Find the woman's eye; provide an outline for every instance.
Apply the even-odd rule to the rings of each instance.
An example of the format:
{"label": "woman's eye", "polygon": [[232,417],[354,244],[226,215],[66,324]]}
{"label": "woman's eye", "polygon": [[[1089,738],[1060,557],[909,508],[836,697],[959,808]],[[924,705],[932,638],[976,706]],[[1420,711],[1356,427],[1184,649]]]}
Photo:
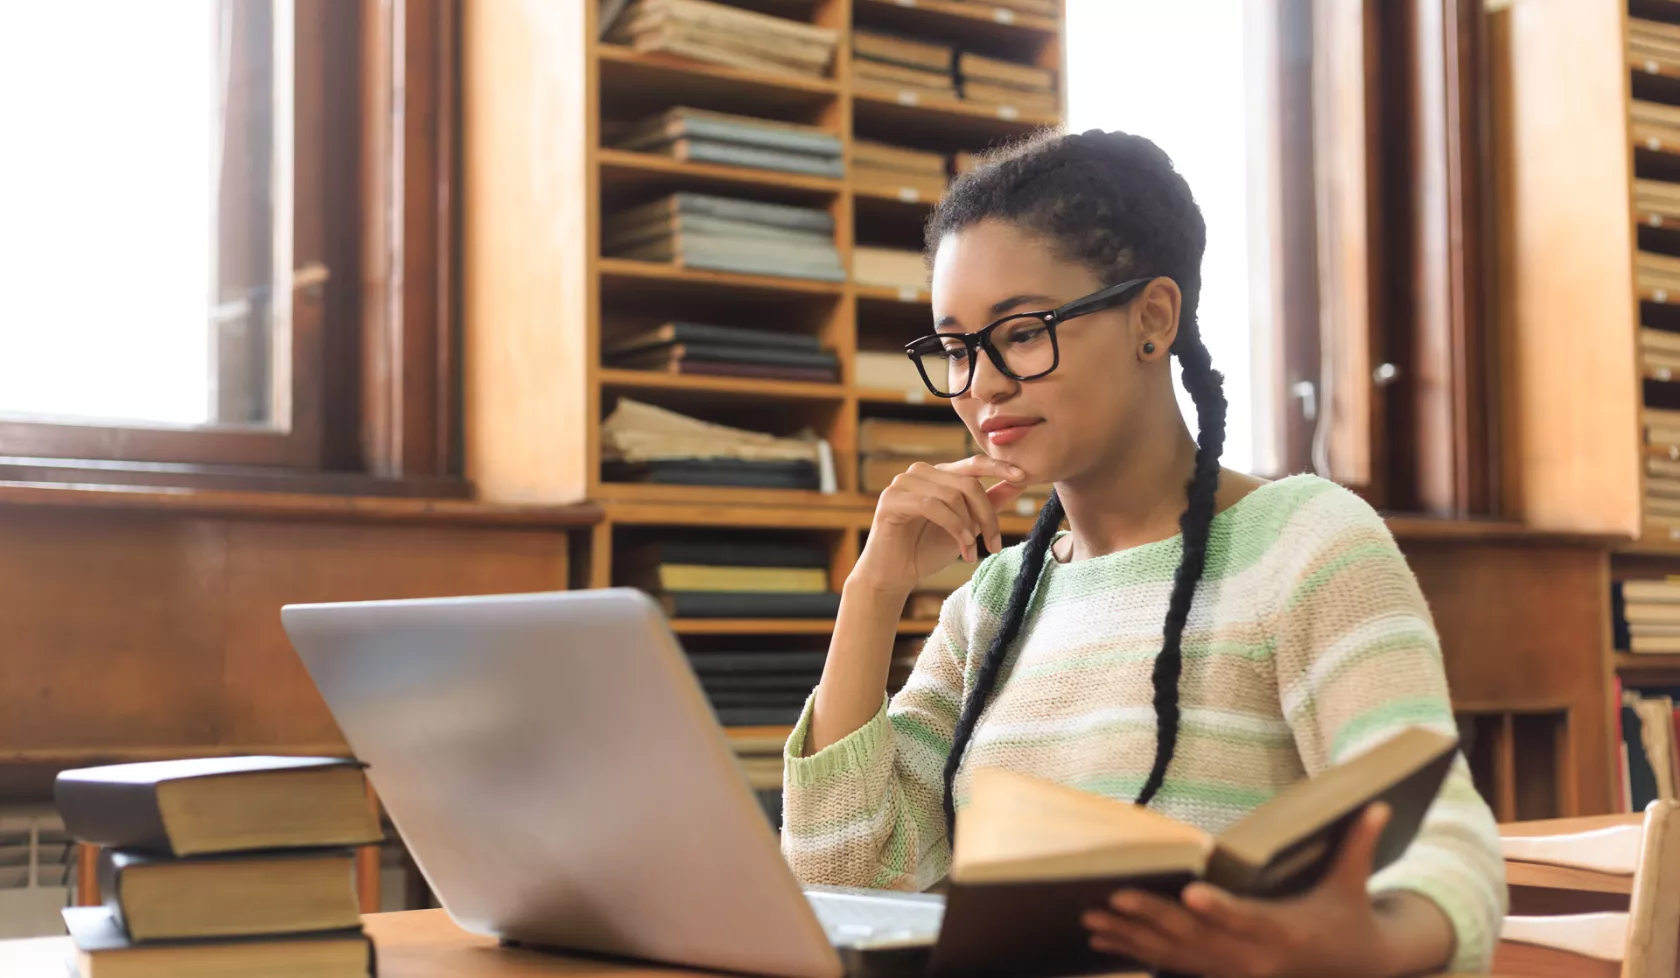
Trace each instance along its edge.
{"label": "woman's eye", "polygon": [[1004,340],[1011,345],[1021,345],[1032,342],[1042,337],[1047,331],[1045,327],[1039,326],[1035,327],[1031,326],[1013,329]]}
{"label": "woman's eye", "polygon": [[940,351],[940,355],[949,360],[960,362],[967,357],[968,353],[967,347],[959,344],[943,347]]}

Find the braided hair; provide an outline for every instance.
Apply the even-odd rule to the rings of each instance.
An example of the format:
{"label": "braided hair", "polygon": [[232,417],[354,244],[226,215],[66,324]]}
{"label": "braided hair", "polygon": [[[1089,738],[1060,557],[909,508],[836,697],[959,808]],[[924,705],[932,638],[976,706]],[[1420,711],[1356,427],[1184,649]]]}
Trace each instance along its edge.
{"label": "braided hair", "polygon": [[[1178,333],[1170,351],[1180,359],[1182,381],[1196,408],[1198,432],[1194,471],[1186,486],[1187,506],[1179,520],[1184,550],[1175,574],[1163,627],[1163,644],[1151,670],[1158,735],[1153,763],[1136,803],[1147,805],[1161,787],[1177,743],[1183,632],[1196,586],[1203,575],[1219,477],[1227,408],[1221,378],[1201,337],[1196,318],[1206,234],[1204,220],[1187,184],[1163,151],[1142,136],[1091,130],[1075,135],[1045,133],[984,158],[981,166],[956,180],[926,224],[926,246],[930,256],[946,236],[988,219],[1002,220],[1043,239],[1061,258],[1086,266],[1106,285],[1145,275],[1173,278],[1182,295]],[[1002,623],[985,652],[959,716],[943,774],[948,840],[954,836],[953,784],[963,756],[1013,645],[1020,633],[1052,541],[1066,513],[1053,491],[1028,535]]]}

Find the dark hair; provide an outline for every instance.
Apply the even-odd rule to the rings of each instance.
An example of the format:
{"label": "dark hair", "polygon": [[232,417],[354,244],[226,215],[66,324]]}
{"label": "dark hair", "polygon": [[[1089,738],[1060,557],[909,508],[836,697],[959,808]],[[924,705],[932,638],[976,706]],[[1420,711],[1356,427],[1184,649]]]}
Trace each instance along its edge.
{"label": "dark hair", "polygon": [[[1204,221],[1188,186],[1164,152],[1146,138],[1093,129],[1077,135],[1046,133],[987,156],[980,166],[955,181],[927,223],[926,244],[931,256],[945,236],[990,218],[1005,221],[1045,240],[1059,257],[1085,265],[1106,285],[1145,275],[1173,278],[1183,295],[1178,332],[1170,352],[1180,357],[1183,384],[1196,405],[1198,429],[1194,474],[1186,485],[1187,506],[1180,520],[1184,551],[1176,572],[1163,627],[1163,646],[1153,666],[1154,707],[1157,715],[1157,742],[1153,765],[1136,801],[1146,805],[1161,787],[1177,743],[1182,636],[1196,587],[1203,574],[1218,482],[1227,408],[1221,378],[1199,333],[1196,316],[1206,235]],[[963,704],[944,771],[944,801],[948,839],[954,838],[953,781],[978,720],[996,685],[1011,646],[1019,635],[1051,542],[1064,517],[1063,505],[1053,491],[1028,535],[1002,623],[980,662],[972,691]]]}

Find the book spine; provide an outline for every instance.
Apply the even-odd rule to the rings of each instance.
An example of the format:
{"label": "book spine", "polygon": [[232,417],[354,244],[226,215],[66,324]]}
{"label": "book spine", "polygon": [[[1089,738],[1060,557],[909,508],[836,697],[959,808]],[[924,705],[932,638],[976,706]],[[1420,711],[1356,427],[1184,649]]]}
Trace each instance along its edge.
{"label": "book spine", "polygon": [[674,617],[786,617],[793,618],[816,617],[831,617],[838,612],[840,594],[830,592],[814,594],[788,592],[720,592],[687,591],[683,592],[666,592],[665,596]]}
{"label": "book spine", "polygon": [[673,205],[678,212],[687,212],[782,227],[801,228],[832,233],[835,225],[832,215],[814,209],[695,193],[679,192],[672,196]]}
{"label": "book spine", "polygon": [[155,784],[84,780],[61,777],[55,781],[54,799],[67,833],[79,841],[108,848],[121,848],[161,855],[176,855],[158,804]]}
{"label": "book spine", "polygon": [[681,146],[682,156],[690,161],[744,167],[807,175],[836,178],[843,176],[844,166],[838,157],[814,156],[705,139],[687,138]]}
{"label": "book spine", "polygon": [[110,911],[114,923],[133,941],[133,935],[129,930],[122,906],[122,893],[123,869],[128,861],[117,850],[102,848],[99,854],[96,875],[103,905]]}
{"label": "book spine", "polygon": [[837,282],[845,279],[844,271],[838,267],[838,257],[834,267],[801,265],[791,266],[777,262],[773,259],[734,255],[707,250],[693,252],[684,251],[682,264],[695,268],[744,274],[754,274],[785,278],[806,279]]}
{"label": "book spine", "polygon": [[772,127],[741,124],[710,118],[689,116],[682,119],[683,134],[693,138],[777,150],[823,158],[836,158],[842,151],[842,144],[838,137],[823,133],[793,132]]}
{"label": "book spine", "polygon": [[685,322],[671,323],[671,339],[676,342],[719,343],[745,343],[781,347],[798,350],[818,351],[822,349],[819,338],[813,335]]}
{"label": "book spine", "polygon": [[749,363],[788,366],[834,368],[838,363],[838,357],[830,351],[774,348],[756,348],[726,345],[692,344],[683,344],[677,347],[682,358],[712,361]]}

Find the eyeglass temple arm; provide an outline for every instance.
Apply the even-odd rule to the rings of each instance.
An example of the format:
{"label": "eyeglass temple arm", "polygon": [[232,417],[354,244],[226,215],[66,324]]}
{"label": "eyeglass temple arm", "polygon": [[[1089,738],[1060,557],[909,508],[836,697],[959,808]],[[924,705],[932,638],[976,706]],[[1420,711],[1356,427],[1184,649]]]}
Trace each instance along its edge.
{"label": "eyeglass temple arm", "polygon": [[1155,277],[1149,276],[1130,280],[1113,285],[1059,307],[1054,311],[1058,320],[1073,318],[1095,312],[1127,300]]}

